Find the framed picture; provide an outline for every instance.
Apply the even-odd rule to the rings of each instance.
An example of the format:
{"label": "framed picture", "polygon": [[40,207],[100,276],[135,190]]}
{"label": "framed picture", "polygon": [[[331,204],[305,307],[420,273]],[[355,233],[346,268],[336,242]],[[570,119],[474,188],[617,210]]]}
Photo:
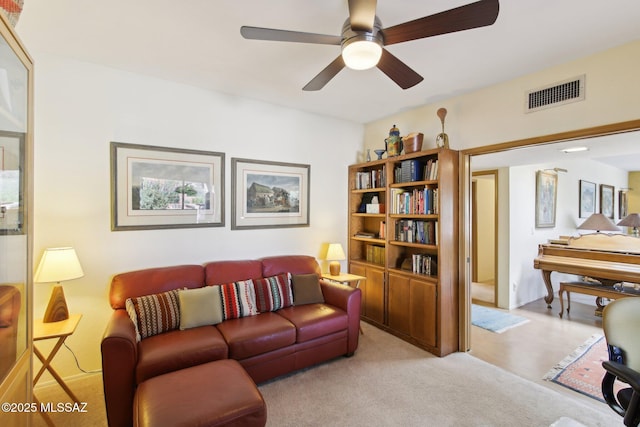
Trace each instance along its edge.
{"label": "framed picture", "polygon": [[557,183],[557,174],[555,173],[542,171],[536,171],[536,192],[535,207],[536,211],[535,218],[535,228],[555,227],[556,215]]}
{"label": "framed picture", "polygon": [[585,180],[579,180],[579,217],[584,218],[588,217],[594,213],[595,213],[596,197],[596,184]]}
{"label": "framed picture", "polygon": [[224,226],[224,171],[225,157],[223,153],[111,142],[111,206],[112,210],[111,227],[112,231],[154,229],[212,227]]}
{"label": "framed picture", "polygon": [[25,133],[5,131],[0,131],[0,235],[17,235],[24,234],[25,227],[24,206],[24,196],[25,146]]}
{"label": "framed picture", "polygon": [[620,190],[618,193],[619,220],[625,218],[628,214],[628,198],[627,191],[625,190]]}
{"label": "framed picture", "polygon": [[600,189],[600,213],[609,218],[614,219],[614,193],[615,195],[614,186],[609,185],[600,184],[599,191]]}
{"label": "framed picture", "polygon": [[283,227],[294,227],[309,226],[309,195],[310,165],[263,161],[232,158],[232,230]]}

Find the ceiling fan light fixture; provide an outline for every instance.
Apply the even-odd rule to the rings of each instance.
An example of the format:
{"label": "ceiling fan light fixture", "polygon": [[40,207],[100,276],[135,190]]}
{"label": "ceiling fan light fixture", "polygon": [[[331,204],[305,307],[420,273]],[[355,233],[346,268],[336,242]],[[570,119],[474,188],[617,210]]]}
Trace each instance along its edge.
{"label": "ceiling fan light fixture", "polygon": [[376,38],[364,36],[355,37],[344,42],[342,48],[342,57],[346,66],[351,69],[358,70],[365,70],[376,66],[381,58],[382,52],[382,48],[381,44]]}

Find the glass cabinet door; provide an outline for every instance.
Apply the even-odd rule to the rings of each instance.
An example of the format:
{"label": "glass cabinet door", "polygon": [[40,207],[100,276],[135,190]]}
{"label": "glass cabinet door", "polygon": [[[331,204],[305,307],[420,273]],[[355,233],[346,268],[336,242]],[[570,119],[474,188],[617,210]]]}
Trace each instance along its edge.
{"label": "glass cabinet door", "polygon": [[[32,228],[30,215],[32,203],[32,146],[32,62],[2,15],[0,19],[0,132],[0,401],[31,398],[31,350]],[[0,424],[5,425],[0,414]]]}

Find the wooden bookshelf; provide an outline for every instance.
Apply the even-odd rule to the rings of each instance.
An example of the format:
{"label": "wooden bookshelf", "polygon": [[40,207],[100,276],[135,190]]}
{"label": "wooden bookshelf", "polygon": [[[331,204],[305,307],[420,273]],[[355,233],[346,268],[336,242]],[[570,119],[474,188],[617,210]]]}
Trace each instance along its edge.
{"label": "wooden bookshelf", "polygon": [[[441,357],[458,350],[458,171],[458,151],[444,149],[433,149],[371,162],[357,164],[349,166],[349,272],[368,278],[361,283],[363,294],[362,319]],[[362,203],[375,195],[384,206],[384,213],[365,213]],[[362,188],[373,176],[375,176],[375,186]]]}

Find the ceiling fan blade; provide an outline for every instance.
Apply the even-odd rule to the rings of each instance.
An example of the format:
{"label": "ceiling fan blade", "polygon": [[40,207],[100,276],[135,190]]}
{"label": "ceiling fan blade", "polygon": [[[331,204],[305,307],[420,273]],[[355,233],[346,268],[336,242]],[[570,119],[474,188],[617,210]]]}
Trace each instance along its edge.
{"label": "ceiling fan blade", "polygon": [[341,45],[341,36],[336,36],[312,33],[274,29],[246,26],[242,26],[240,30],[242,36],[247,39],[290,42],[309,43],[318,44],[337,45]]}
{"label": "ceiling fan blade", "polygon": [[316,91],[321,89],[334,77],[346,66],[343,60],[341,54],[325,68],[308,83],[303,88],[304,91]]}
{"label": "ceiling fan blade", "polygon": [[400,60],[385,49],[383,49],[381,58],[377,66],[380,70],[384,73],[403,89],[407,89],[416,85],[422,81],[423,77],[421,76]]}
{"label": "ceiling fan blade", "polygon": [[355,31],[372,31],[375,19],[377,2],[376,0],[349,0],[349,16],[351,29]]}
{"label": "ceiling fan blade", "polygon": [[482,0],[473,3],[432,15],[387,28],[383,30],[385,41],[385,45],[389,45],[418,39],[491,25],[495,22],[498,16],[499,8],[499,0]]}

